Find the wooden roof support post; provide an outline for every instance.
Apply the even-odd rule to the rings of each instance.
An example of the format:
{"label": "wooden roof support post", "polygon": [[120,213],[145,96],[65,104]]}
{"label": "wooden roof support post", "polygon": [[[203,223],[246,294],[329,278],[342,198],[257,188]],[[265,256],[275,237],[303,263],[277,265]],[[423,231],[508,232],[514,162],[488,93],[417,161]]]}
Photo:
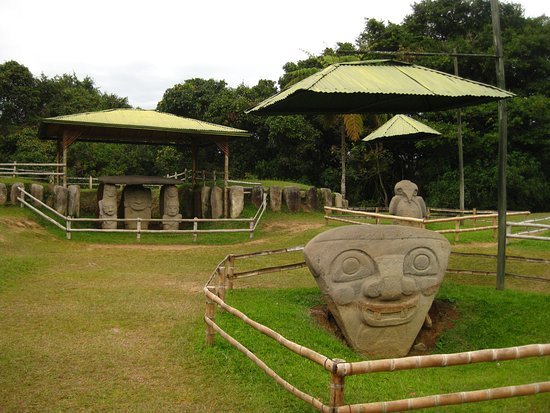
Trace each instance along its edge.
{"label": "wooden roof support post", "polygon": [[195,187],[196,179],[196,175],[197,155],[197,148],[195,144],[193,142],[192,147],[192,185],[193,189]]}
{"label": "wooden roof support post", "polygon": [[[62,138],[57,140],[56,153],[56,162],[59,166],[56,166],[56,173],[59,174],[61,171],[59,164],[61,164],[63,157],[63,142]],[[54,178],[54,185],[59,185],[60,183],[60,175],[57,175]]]}
{"label": "wooden roof support post", "polygon": [[225,218],[229,218],[228,201],[228,190],[229,168],[229,146],[227,142],[226,143],[226,151],[224,151],[224,214]]}
{"label": "wooden roof support post", "polygon": [[67,164],[67,159],[68,147],[74,143],[82,134],[83,130],[81,129],[67,128],[63,130],[63,136],[61,141],[61,145],[59,145],[60,140],[58,140],[58,158],[60,158],[60,150],[61,152],[63,167],[63,186],[67,188],[67,175],[68,171]]}

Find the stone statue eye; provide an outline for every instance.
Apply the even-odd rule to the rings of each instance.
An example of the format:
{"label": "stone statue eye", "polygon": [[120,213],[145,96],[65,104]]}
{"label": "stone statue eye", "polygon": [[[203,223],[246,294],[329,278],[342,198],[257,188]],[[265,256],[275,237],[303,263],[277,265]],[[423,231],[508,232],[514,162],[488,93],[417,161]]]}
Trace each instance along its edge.
{"label": "stone statue eye", "polygon": [[408,275],[415,275],[419,276],[426,275],[437,275],[439,272],[439,262],[434,252],[426,248],[417,248],[410,251],[404,259],[404,273]]}
{"label": "stone statue eye", "polygon": [[362,251],[358,250],[349,250],[343,252],[334,259],[331,265],[331,274],[333,282],[346,282],[353,281],[364,278],[375,273],[376,271],[376,266],[371,257]]}

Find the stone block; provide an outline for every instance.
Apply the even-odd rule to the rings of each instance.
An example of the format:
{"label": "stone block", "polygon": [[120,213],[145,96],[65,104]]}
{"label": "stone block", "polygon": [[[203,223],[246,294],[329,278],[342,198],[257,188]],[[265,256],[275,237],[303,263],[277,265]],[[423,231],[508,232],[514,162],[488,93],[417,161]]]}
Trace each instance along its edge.
{"label": "stone block", "polygon": [[211,188],[208,186],[203,186],[201,189],[201,206],[202,218],[206,218],[210,215],[211,209]]}
{"label": "stone block", "polygon": [[56,185],[54,188],[54,209],[63,216],[67,215],[68,202],[69,194],[68,189],[62,186]]}
{"label": "stone block", "polygon": [[296,187],[289,186],[284,188],[283,192],[283,196],[286,205],[290,212],[296,212],[300,211],[301,205],[300,190]]}
{"label": "stone block", "polygon": [[[33,197],[42,202],[43,202],[44,198],[44,189],[43,185],[37,184],[31,184],[31,190],[30,192]],[[32,204],[36,207],[40,207],[40,203],[34,200],[32,200]]]}
{"label": "stone block", "polygon": [[210,196],[211,212],[212,218],[217,219],[221,218],[223,215],[223,189],[217,186],[213,186],[211,190]]}
{"label": "stone block", "polygon": [[282,189],[278,186],[272,186],[269,190],[270,206],[271,210],[277,212],[281,211],[282,199]]}
{"label": "stone block", "polygon": [[80,185],[68,185],[68,198],[67,215],[73,217],[80,217]]}
{"label": "stone block", "polygon": [[305,202],[304,209],[308,210],[309,211],[314,211],[318,209],[318,192],[316,187],[311,187],[306,191],[305,196]]}
{"label": "stone block", "polygon": [[229,207],[230,215],[229,213],[230,218],[238,218],[242,212],[244,207],[244,188],[241,186],[233,186],[229,188]]}
{"label": "stone block", "polygon": [[7,193],[7,188],[5,184],[0,182],[0,205],[2,205],[6,204],[8,196]]}
{"label": "stone block", "polygon": [[11,185],[10,194],[10,202],[14,205],[18,205],[21,203],[17,201],[17,197],[21,196],[20,190],[19,192],[18,188],[23,188],[24,190],[24,184],[19,182],[16,182]]}
{"label": "stone block", "polygon": [[333,206],[332,197],[332,193],[330,189],[326,188],[320,188],[321,196],[321,202],[323,207],[326,206],[331,207]]}
{"label": "stone block", "polygon": [[262,186],[254,186],[251,191],[251,201],[255,208],[259,208],[261,205],[263,201],[263,197],[264,191]]}
{"label": "stone block", "polygon": [[333,195],[333,204],[335,208],[342,208],[343,206],[343,199],[341,194],[336,192],[334,192]]}

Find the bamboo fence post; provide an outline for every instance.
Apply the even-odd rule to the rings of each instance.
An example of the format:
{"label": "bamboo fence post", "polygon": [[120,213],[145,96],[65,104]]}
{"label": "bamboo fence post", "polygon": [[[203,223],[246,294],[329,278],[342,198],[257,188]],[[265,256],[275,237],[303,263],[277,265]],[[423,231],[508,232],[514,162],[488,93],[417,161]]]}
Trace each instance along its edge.
{"label": "bamboo fence post", "polygon": [[[377,217],[375,219],[375,224],[378,225],[380,224],[380,219],[381,218]],[[377,213],[378,214],[380,210],[379,207],[376,207],[375,209],[375,213]]]}
{"label": "bamboo fence post", "polygon": [[67,217],[66,222],[66,239],[70,240],[71,238],[71,217]]}
{"label": "bamboo fence post", "polygon": [[[477,225],[477,218],[474,218],[473,220],[473,226],[476,227]],[[477,215],[477,208],[473,208],[473,213],[474,217]]]}
{"label": "bamboo fence post", "polygon": [[[492,225],[495,227],[497,227],[497,217],[493,217],[492,220]],[[493,238],[496,238],[498,233],[498,228],[494,228],[493,231]]]}
{"label": "bamboo fence post", "polygon": [[196,232],[198,228],[198,218],[196,217],[194,217],[193,228],[193,242],[196,242],[197,240],[198,233]]}
{"label": "bamboo fence post", "polygon": [[345,375],[337,375],[337,369],[338,363],[345,363],[345,360],[339,359],[332,359],[334,364],[330,374],[331,379],[330,384],[329,405],[332,411],[337,411],[337,407],[344,405],[344,393]]}
{"label": "bamboo fence post", "polygon": [[[206,326],[205,339],[205,344],[208,346],[213,346],[215,341],[215,330],[207,322]],[[206,304],[205,317],[214,322],[215,320],[215,307],[214,302],[207,298],[206,299]]]}
{"label": "bamboo fence post", "polygon": [[455,221],[455,236],[454,238],[455,242],[459,241],[460,221]]}
{"label": "bamboo fence post", "polygon": [[[223,267],[218,267],[217,271],[218,273],[218,284],[216,293],[219,298],[223,301],[225,302],[225,291],[226,285],[227,271],[227,267],[225,266]],[[219,310],[221,312],[224,310],[220,307]]]}
{"label": "bamboo fence post", "polygon": [[139,242],[141,238],[141,218],[138,217],[137,220],[137,227],[136,238]]}
{"label": "bamboo fence post", "polygon": [[249,225],[250,235],[249,233],[249,238],[252,239],[254,235],[254,227],[255,223],[254,221],[250,221]]}
{"label": "bamboo fence post", "polygon": [[226,262],[227,274],[227,289],[231,290],[232,288],[233,290],[233,278],[235,261],[235,257],[231,254],[228,259],[228,262]]}
{"label": "bamboo fence post", "polygon": [[18,188],[19,192],[19,195],[21,199],[21,202],[19,202],[20,208],[24,208],[23,200],[24,202],[25,200],[25,193],[20,189],[22,188]]}
{"label": "bamboo fence post", "polygon": [[13,163],[13,173],[12,177],[15,178],[16,178],[17,174],[17,163],[15,160]]}
{"label": "bamboo fence post", "polygon": [[93,187],[93,180],[92,176],[89,176],[89,189],[91,190]]}

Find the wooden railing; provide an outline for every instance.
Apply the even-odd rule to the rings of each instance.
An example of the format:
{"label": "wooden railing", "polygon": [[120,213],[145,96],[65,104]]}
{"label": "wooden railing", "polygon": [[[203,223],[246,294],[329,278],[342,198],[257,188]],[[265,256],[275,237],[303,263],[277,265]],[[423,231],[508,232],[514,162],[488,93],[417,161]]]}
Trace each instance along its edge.
{"label": "wooden railing", "polygon": [[[304,267],[305,263],[301,261],[275,267],[267,267],[239,273],[236,269],[236,262],[240,260],[276,254],[283,254],[303,250],[303,246],[285,249],[238,255],[229,254],[219,263],[206,283],[203,290],[206,298],[206,306],[204,319],[206,326],[205,344],[209,346],[215,345],[215,335],[218,334],[248,358],[284,389],[321,412],[330,413],[395,412],[440,406],[478,402],[550,392],[550,381],[470,391],[441,394],[397,400],[355,404],[345,404],[345,378],[354,375],[403,370],[447,367],[478,363],[521,359],[531,357],[550,356],[550,344],[535,344],[499,349],[490,349],[449,354],[441,354],[356,362],[349,362],[335,358],[330,358],[314,350],[294,342],[269,327],[254,320],[239,310],[226,303],[226,290],[232,288],[234,281],[242,277],[284,271]],[[329,385],[328,403],[323,401],[297,388],[278,374],[250,350],[216,324],[216,306],[221,311],[225,311],[271,339],[288,350],[322,367],[328,374],[327,381]]]}
{"label": "wooden railing", "polygon": [[[17,199],[20,203],[30,209],[49,222],[66,232],[66,238],[71,240],[71,234],[79,232],[122,233],[135,233],[139,241],[142,233],[162,233],[193,234],[193,240],[196,241],[199,234],[212,233],[249,233],[251,239],[267,207],[267,202],[265,193],[262,203],[253,218],[215,219],[202,218],[182,219],[147,219],[137,218],[113,219],[109,218],[108,221],[125,222],[136,222],[136,229],[74,228],[73,223],[94,222],[99,223],[106,220],[101,218],[77,218],[65,216],[33,196],[22,188],[19,188],[20,195]],[[193,223],[193,229],[184,230],[144,229],[142,225],[144,221],[151,222],[168,222],[189,223]],[[229,223],[244,224],[246,228],[224,228],[198,229],[201,223]],[[33,201],[33,205],[27,201],[27,198]],[[38,208],[42,208],[51,215],[49,215]],[[58,218],[61,222],[56,221],[53,217]]]}
{"label": "wooden railing", "polygon": [[[507,238],[526,239],[535,240],[550,241],[550,236],[533,235],[542,232],[546,232],[550,231],[550,224],[542,224],[541,222],[550,220],[550,217],[544,217],[542,218],[528,220],[520,222],[507,222]],[[522,227],[526,230],[513,233],[512,231],[512,227]]]}
{"label": "wooden railing", "polygon": [[[330,220],[354,224],[365,224],[365,222],[357,221],[349,218],[367,218],[374,219],[375,224],[379,224],[384,220],[417,225],[424,228],[429,224],[454,222],[456,228],[452,229],[445,229],[435,230],[435,232],[442,233],[455,233],[454,241],[459,241],[460,233],[493,230],[493,235],[496,237],[498,213],[477,213],[473,215],[469,215],[441,218],[413,218],[373,212],[369,212],[324,206],[326,223]],[[467,221],[471,221],[476,225],[478,220],[486,221],[490,220],[492,224],[483,226],[476,226],[472,228],[461,228],[462,224]],[[509,216],[530,215],[530,211],[510,211],[505,215]],[[343,216],[338,216],[332,215],[332,213],[343,214]]]}

